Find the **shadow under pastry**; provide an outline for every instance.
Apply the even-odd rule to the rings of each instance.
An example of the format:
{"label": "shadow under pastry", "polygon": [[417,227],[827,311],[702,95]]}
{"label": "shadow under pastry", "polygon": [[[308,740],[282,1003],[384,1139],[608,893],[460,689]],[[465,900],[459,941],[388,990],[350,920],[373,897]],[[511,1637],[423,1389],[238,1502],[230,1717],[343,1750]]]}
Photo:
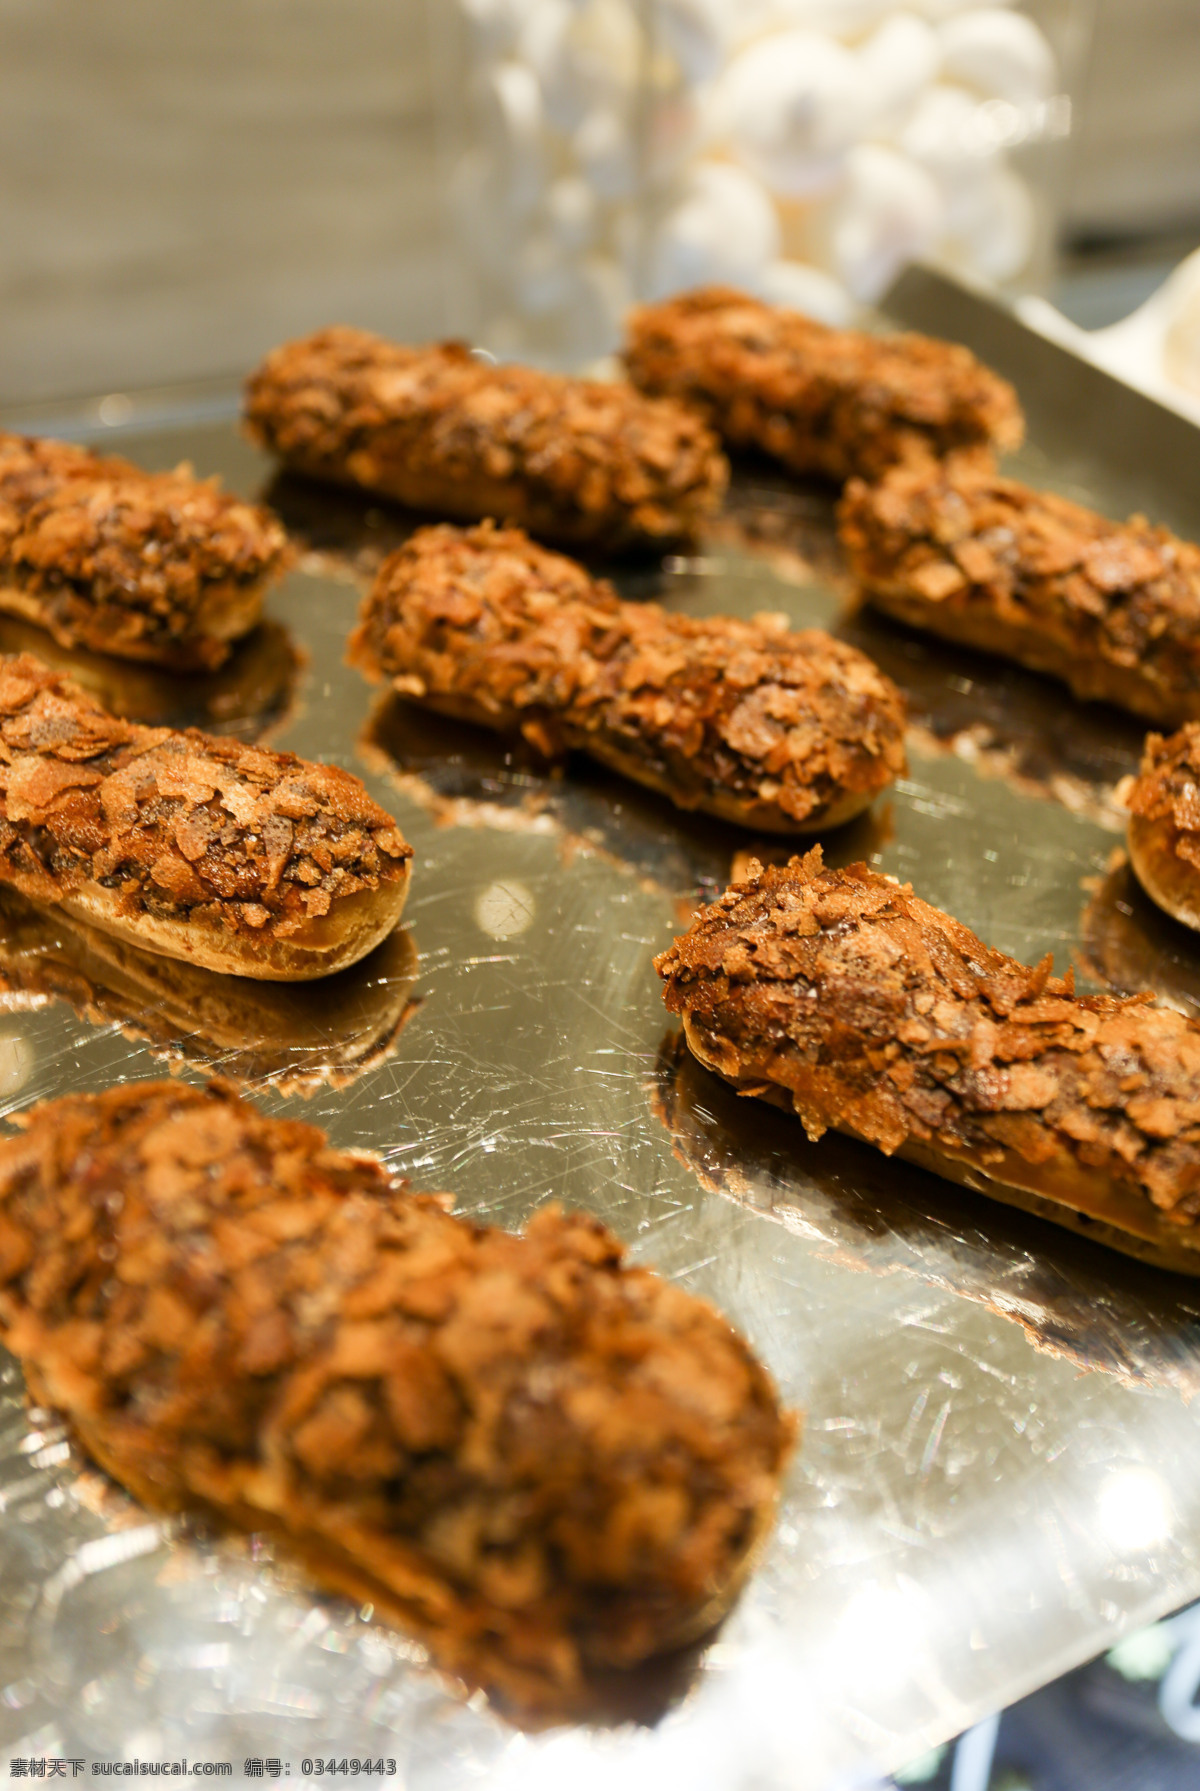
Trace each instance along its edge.
{"label": "shadow under pastry", "polygon": [[305,657],[285,627],[273,620],[263,620],[235,646],[224,666],[212,673],[173,673],[142,663],[60,646],[50,634],[23,620],[0,614],[0,654],[30,653],[54,670],[68,676],[111,713],[149,725],[182,729],[193,726],[214,734],[258,743],[281,729],[292,718]]}
{"label": "shadow under pastry", "polygon": [[1123,832],[1129,817],[1113,796],[1117,784],[1140,765],[1147,724],[1105,704],[1079,702],[1058,682],[991,655],[938,641],[863,606],[844,616],[832,631],[842,640],[866,653],[903,690],[909,705],[910,741],[925,752],[950,753],[974,765],[982,776],[1000,778],[1022,794],[1052,800],[1114,832]]}
{"label": "shadow under pastry", "polygon": [[439,519],[414,513],[358,488],[327,483],[291,471],[277,471],[256,500],[276,513],[299,553],[315,562],[314,569],[353,583],[371,580],[386,556],[400,546],[418,527]]}
{"label": "shadow under pastry", "polygon": [[1200,1019],[1200,935],[1169,916],[1147,896],[1122,851],[1105,879],[1087,884],[1093,891],[1082,917],[1078,961],[1085,974],[1113,992],[1122,996],[1149,990],[1163,1004],[1191,1019]]}
{"label": "shadow under pastry", "polygon": [[443,716],[390,692],[376,700],[357,745],[364,762],[421,807],[437,824],[556,834],[566,856],[585,848],[634,873],[647,887],[670,896],[688,897],[688,915],[695,900],[712,900],[728,885],[735,866],[751,855],[776,864],[808,849],[818,837],[826,841],[826,861],[839,866],[872,855],[888,837],[891,811],[887,801],[827,834],[761,835],[698,811],[690,812],[578,752],[563,761],[549,761],[520,735],[506,735]]}
{"label": "shadow under pastry", "polygon": [[791,475],[770,459],[746,454],[731,459],[732,475],[720,515],[704,530],[704,541],[765,561],[777,578],[786,583],[806,584],[816,580],[835,581],[845,576],[844,558],[837,540],[835,512],[840,490],[835,484]]}
{"label": "shadow under pastry", "polygon": [[[385,558],[405,543],[418,529],[449,521],[444,514],[410,509],[377,493],[314,479],[292,471],[279,470],[259,495],[258,502],[270,507],[283,523],[292,542],[311,569],[348,583],[367,584],[374,578]],[[614,573],[622,594],[632,597],[656,593],[662,581],[663,554],[650,549],[632,550],[614,561],[589,549],[571,548],[570,557],[597,574]],[[493,519],[502,524],[506,519],[499,515]]]}
{"label": "shadow under pastry", "polygon": [[[698,1680],[705,1650],[720,1636],[724,1620],[694,1641],[624,1669],[583,1666],[572,1695],[558,1706],[545,1701],[530,1709],[470,1676],[469,1666],[458,1673],[439,1664],[434,1649],[418,1637],[412,1619],[394,1624],[377,1603],[367,1617],[365,1603],[319,1588],[292,1545],[263,1528],[246,1536],[198,1509],[168,1514],[143,1505],[70,1439],[72,1499],[104,1524],[110,1535],[145,1527],[150,1516],[157,1526],[162,1565],[154,1577],[154,1591],[169,1603],[173,1625],[183,1591],[185,1608],[195,1609],[187,1595],[190,1588],[210,1589],[217,1566],[223,1582],[260,1587],[265,1574],[274,1594],[290,1597],[307,1615],[299,1633],[316,1628],[310,1618],[319,1611],[326,1621],[316,1632],[361,1634],[368,1621],[379,1645],[409,1670],[414,1666],[439,1680],[451,1696],[463,1701],[482,1696],[513,1729],[533,1734],[568,1721],[585,1721],[600,1729],[626,1725],[652,1727],[684,1700]],[[87,1680],[88,1640],[100,1632],[132,1645],[147,1615],[144,1577],[118,1557],[110,1568],[75,1578],[58,1597],[42,1595],[34,1609],[27,1634],[35,1668],[61,1681],[67,1676]],[[29,1423],[59,1435],[57,1415],[30,1396]],[[126,1596],[114,1595],[114,1575],[127,1586]]]}
{"label": "shadow under pastry", "polygon": [[1200,1392],[1200,1287],[1190,1280],[1137,1262],[981,1195],[977,1201],[956,1185],[832,1131],[810,1143],[798,1118],[746,1097],[695,1060],[679,1032],[663,1039],[651,1087],[651,1109],[670,1134],[674,1155],[708,1188],[764,1213],[811,1242],[818,1254],[847,1268],[883,1277],[900,1272],[964,1298],[1020,1326],[1033,1348],[1132,1385],[1173,1388],[1188,1400]]}
{"label": "shadow under pastry", "polygon": [[92,1025],[116,1025],[128,1036],[147,1043],[154,1055],[191,1064],[206,1073],[304,1094],[323,1086],[344,1087],[386,1060],[420,1002],[413,994],[420,960],[410,930],[399,927],[360,963],[318,981],[295,984],[252,981],[138,949],[53,909],[38,908],[14,890],[0,887],[0,1012],[27,1011],[61,999]]}

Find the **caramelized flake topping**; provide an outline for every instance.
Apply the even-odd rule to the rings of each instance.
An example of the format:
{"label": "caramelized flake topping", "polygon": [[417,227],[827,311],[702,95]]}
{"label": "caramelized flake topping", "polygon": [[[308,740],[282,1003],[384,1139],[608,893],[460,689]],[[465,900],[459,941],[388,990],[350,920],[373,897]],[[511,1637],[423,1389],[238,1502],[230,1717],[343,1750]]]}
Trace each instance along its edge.
{"label": "caramelized flake topping", "polygon": [[91,882],[117,892],[126,913],[209,919],[230,932],[284,939],[343,897],[400,877],[412,852],[389,815],[371,800],[360,780],[340,769],[204,733],[145,727],[110,715],[68,680],[50,671],[31,655],[0,658],[0,877],[36,900],[63,900]]}
{"label": "caramelized flake topping", "polygon": [[1169,708],[1173,699],[1200,692],[1200,548],[1137,516],[1120,525],[1054,494],[1034,491],[982,465],[913,466],[897,470],[879,485],[851,484],[842,502],[838,529],[852,566],[869,593],[910,595],[929,606],[929,626],[938,630],[938,617],[977,616],[1045,637],[1077,664],[1073,685],[1087,677],[1087,660],[1096,658],[1144,683]]}
{"label": "caramelized flake topping", "polygon": [[626,357],[633,382],[647,392],[673,396],[701,409],[731,446],[765,451],[798,472],[822,474],[840,482],[856,473],[871,479],[915,452],[922,456],[972,448],[1014,449],[1023,437],[1023,421],[1014,390],[961,346],[913,334],[882,336],[832,330],[801,314],[768,305],[736,291],[715,286],[634,310],[629,321]]}
{"label": "caramelized flake topping", "polygon": [[1154,732],[1147,736],[1138,776],[1123,793],[1125,804],[1131,813],[1147,821],[1169,822],[1173,852],[1186,863],[1200,870],[1200,723],[1189,723],[1168,738]]}
{"label": "caramelized flake topping", "polygon": [[248,1528],[269,1519],[335,1587],[346,1567],[388,1591],[450,1666],[527,1699],[572,1686],[583,1658],[634,1662],[723,1585],[770,1513],[794,1427],[749,1349],[709,1306],[644,1269],[624,1267],[622,1245],[594,1218],[543,1207],[520,1237],[450,1217],[444,1197],[401,1192],[376,1162],[332,1150],[316,1127],[263,1115],[221,1083],[198,1089],[164,1081],[52,1102],[24,1116],[25,1135],[0,1145],[0,1328],[42,1398],[61,1409],[114,1473],[157,1504],[203,1507]]}
{"label": "caramelized flake topping", "polygon": [[38,602],[39,618],[61,643],[169,664],[215,666],[229,654],[229,642],[205,631],[198,613],[216,590],[249,591],[277,575],[288,559],[285,532],[270,514],[219,491],[214,481],[197,481],[186,467],[152,475],[116,457],[103,457],[65,443],[0,433],[0,585]]}
{"label": "caramelized flake topping", "polygon": [[1075,996],[1072,978],[1054,978],[1049,957],[1032,969],[988,947],[960,923],[864,865],[826,870],[819,848],[783,868],[766,868],[699,912],[690,930],[657,960],[668,1009],[694,1019],[731,1078],[785,1091],[814,1139],[830,1126],[863,1137],[890,1154],[912,1141],[985,1154],[1012,1151],[1035,1167],[1064,1150],[1082,1165],[1105,1173],[1181,1227],[1194,1227],[1200,1214],[1200,1023],[1147,1004],[1147,997]]}
{"label": "caramelized flake topping", "polygon": [[312,475],[367,486],[405,501],[466,518],[498,513],[543,534],[615,547],[632,540],[686,536],[717,506],[729,473],[715,439],[702,420],[676,403],[652,400],[622,384],[566,378],[515,365],[493,365],[453,342],[416,348],[394,345],[364,331],[338,326],[276,349],[246,386],[246,417],[255,438],[289,464]]}
{"label": "caramelized flake topping", "polygon": [[418,699],[463,698],[498,727],[521,728],[544,750],[613,746],[659,772],[681,804],[698,805],[715,792],[775,808],[788,820],[803,824],[846,791],[876,792],[903,770],[903,699],[866,656],[818,631],[789,633],[783,617],[692,619],[647,603],[625,602],[573,561],[536,546],[518,530],[465,530],[443,527],[422,530],[384,564],[351,645],[357,664]]}

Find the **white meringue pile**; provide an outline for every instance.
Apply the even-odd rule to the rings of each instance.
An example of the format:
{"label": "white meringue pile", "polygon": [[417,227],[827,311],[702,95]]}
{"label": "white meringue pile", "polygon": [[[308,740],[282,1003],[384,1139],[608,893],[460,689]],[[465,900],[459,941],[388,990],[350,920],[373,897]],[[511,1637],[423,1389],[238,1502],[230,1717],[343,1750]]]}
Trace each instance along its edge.
{"label": "white meringue pile", "polygon": [[1070,118],[1053,51],[1037,25],[1012,5],[953,0],[703,0],[458,0],[468,28],[467,104],[472,141],[458,168],[454,210],[460,239],[488,294],[483,339],[498,353],[517,353],[535,339],[544,354],[580,359],[611,348],[626,304],[709,282],[731,283],[837,324],[882,294],[906,261],[927,256],[989,281],[1010,282],[1027,266],[1035,245],[1034,195],[1008,154],[1016,146],[1066,134]]}

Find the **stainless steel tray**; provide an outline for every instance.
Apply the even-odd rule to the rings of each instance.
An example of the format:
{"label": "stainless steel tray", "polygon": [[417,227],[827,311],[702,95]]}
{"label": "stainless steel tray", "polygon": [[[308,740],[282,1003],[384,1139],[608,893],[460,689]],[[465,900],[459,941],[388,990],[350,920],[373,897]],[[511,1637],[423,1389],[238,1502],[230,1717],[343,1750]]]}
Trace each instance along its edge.
{"label": "stainless steel tray", "polygon": [[[338,1600],[318,1596],[269,1550],[152,1519],[75,1455],[51,1415],[26,1412],[14,1364],[0,1371],[0,1767],[10,1758],[229,1760],[236,1782],[260,1759],[300,1778],[304,1759],[389,1758],[407,1787],[712,1787],[714,1791],[822,1791],[899,1763],[1111,1643],[1117,1635],[1200,1592],[1200,1290],[833,1137],[814,1147],[783,1116],[734,1096],[678,1053],[649,962],[745,850],[781,848],[688,816],[582,762],[557,775],[489,737],[375,697],[341,662],[362,575],[400,526],[379,507],[282,481],[271,494],[310,553],[268,606],[282,632],[250,645],[217,694],[88,664],[88,679],[134,708],[238,730],[361,771],[417,847],[406,948],[262,1023],[251,995],[235,1023],[205,998],[160,1002],[152,983],[0,916],[0,971],[19,987],[0,1023],[3,1112],[40,1097],[163,1073],[161,1050],[177,1034],[182,1075],[220,1067],[245,1075],[270,1110],[304,1112],[342,1144],[376,1147],[420,1186],[454,1189],[461,1209],[514,1225],[548,1197],[594,1208],[659,1268],[715,1301],[752,1339],[808,1422],[768,1558],[722,1631],[694,1657],[645,1675],[640,1708],[605,1725],[526,1735],[438,1680],[419,1649]],[[1119,981],[1148,977],[1188,1012],[1200,1012],[1200,949],[1140,907],[1109,859],[1119,840],[1111,786],[1136,761],[1140,730],[1112,712],[1080,708],[1057,686],[845,609],[828,498],[749,468],[713,538],[692,556],[620,571],[624,585],[691,612],[783,610],[799,624],[835,622],[913,693],[911,773],[870,817],[826,842],[839,862],[866,855],[1011,953],[1082,963]],[[893,299],[895,316],[975,342],[1018,381],[1033,416],[1024,472],[1122,511],[1140,503],[1179,527],[1200,529],[1200,434],[930,276],[910,275]],[[190,460],[250,493],[267,471],[228,423],[123,433],[120,447],[148,465]],[[14,625],[0,649],[32,640]]]}

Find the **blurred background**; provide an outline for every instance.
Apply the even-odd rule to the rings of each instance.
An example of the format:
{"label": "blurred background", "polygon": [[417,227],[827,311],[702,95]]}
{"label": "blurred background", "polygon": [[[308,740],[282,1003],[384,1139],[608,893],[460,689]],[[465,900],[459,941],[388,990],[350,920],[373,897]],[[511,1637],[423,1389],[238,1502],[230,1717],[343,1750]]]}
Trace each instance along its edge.
{"label": "blurred background", "polygon": [[[121,423],[148,388],[172,388],[228,408],[233,385],[277,341],[338,319],[405,340],[464,330],[501,352],[579,363],[611,348],[625,302],[707,279],[730,279],[837,321],[880,298],[908,255],[925,255],[1004,291],[1028,319],[1200,418],[1200,270],[1184,266],[1149,310],[1132,317],[1200,244],[1200,0],[1030,0],[1020,7],[955,0],[221,0],[0,0],[0,408],[29,428]],[[909,1768],[899,1782],[955,1791],[1181,1791],[1200,1785],[1200,1607],[1159,1625]]]}
{"label": "blurred background", "polygon": [[[992,179],[986,198],[1000,213],[975,215],[976,259],[1019,289],[1035,289],[1088,329],[1121,319],[1200,241],[1200,35],[1197,0],[1037,0],[1022,9],[1051,47],[1052,69],[963,29],[980,10],[957,0],[780,0],[594,0],[583,42],[562,46],[563,18],[589,12],[573,0],[215,0],[197,8],[148,0],[0,0],[4,48],[0,113],[0,402],[17,406],[239,375],[276,340],[337,318],[411,338],[460,327],[519,350],[513,310],[565,356],[600,350],[608,316],[634,285],[708,272],[714,231],[732,257],[830,270],[834,238],[854,297],[872,297],[898,254],[946,242],[945,214],[969,209],[938,132],[954,114],[945,92],[964,88],[980,106],[1011,92],[998,131],[1034,136],[1003,161],[1016,169],[1059,253],[1011,265],[1032,225],[1017,186]],[[627,134],[642,156],[631,207],[596,191],[620,178],[597,104],[621,78],[622,8],[656,27],[655,115],[632,114]],[[763,117],[747,42],[770,32],[825,36],[821,77],[783,119],[805,142],[800,164]],[[848,57],[872,53],[891,82],[893,116],[831,137],[820,107],[846,118]],[[713,124],[711,98],[722,82],[751,119]],[[542,119],[531,121],[516,68],[542,78]],[[1034,114],[1031,134],[1021,102],[1067,95],[1071,111]],[[569,278],[588,260],[590,314]],[[556,337],[555,306],[577,321],[574,342]],[[929,33],[941,33],[943,68],[928,64]]]}

